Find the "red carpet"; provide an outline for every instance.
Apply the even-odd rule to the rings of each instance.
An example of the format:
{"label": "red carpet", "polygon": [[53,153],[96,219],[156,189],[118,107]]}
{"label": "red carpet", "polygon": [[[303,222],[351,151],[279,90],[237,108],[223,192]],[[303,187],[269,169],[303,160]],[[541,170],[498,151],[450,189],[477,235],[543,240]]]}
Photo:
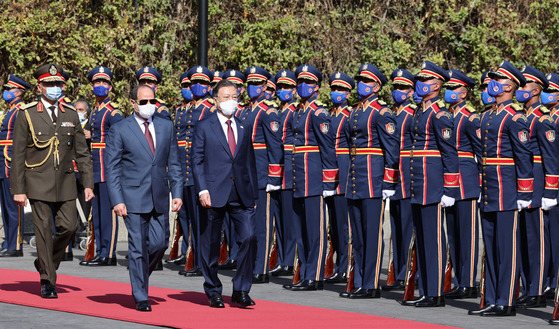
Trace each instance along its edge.
{"label": "red carpet", "polygon": [[227,307],[223,309],[213,309],[208,306],[208,300],[205,294],[201,293],[154,287],[150,287],[150,300],[153,311],[146,313],[136,311],[129,284],[63,275],[59,275],[57,285],[58,299],[48,300],[40,298],[40,286],[37,272],[0,269],[0,276],[3,280],[0,284],[0,302],[81,314],[118,320],[161,326],[180,328],[215,328],[225,326],[229,328],[241,327],[246,328],[332,328],[371,328],[375,327],[410,328],[449,328],[443,326],[355,313],[281,303],[257,300],[257,305],[252,308],[242,309],[231,306],[229,297],[223,297]]}

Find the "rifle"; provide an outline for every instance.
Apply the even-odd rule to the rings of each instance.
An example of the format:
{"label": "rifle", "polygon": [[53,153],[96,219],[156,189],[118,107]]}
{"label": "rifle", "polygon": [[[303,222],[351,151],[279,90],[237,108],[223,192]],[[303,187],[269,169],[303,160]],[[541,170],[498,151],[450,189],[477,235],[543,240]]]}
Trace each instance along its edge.
{"label": "rifle", "polygon": [[445,271],[444,285],[443,292],[445,293],[450,291],[452,286],[452,264],[450,256],[450,250],[448,247],[448,243],[447,246],[447,257]]}
{"label": "rifle", "polygon": [[180,238],[182,235],[179,219],[178,221],[178,211],[175,215],[174,224],[174,230],[173,228],[174,235],[172,244],[168,259],[169,260],[173,260],[177,258],[178,258],[179,242]]}
{"label": "rifle", "polygon": [[278,245],[277,236],[277,232],[274,228],[273,237],[273,242],[269,257],[268,269],[270,270],[276,267],[278,262]]}
{"label": "rifle", "polygon": [[87,235],[87,243],[86,250],[84,258],[84,261],[88,261],[94,258],[95,252],[95,238],[93,224],[91,217],[91,213],[88,218]]}
{"label": "rifle", "polygon": [[405,289],[403,298],[403,302],[404,301],[414,300],[415,281],[415,277],[417,272],[417,264],[416,245],[415,230],[412,234],[412,239],[408,251],[407,269],[405,283]]}
{"label": "rifle", "polygon": [[394,263],[392,251],[392,233],[390,237],[389,254],[389,259],[390,259],[388,271],[388,276],[386,281],[386,285],[393,285],[395,282],[395,278]]}
{"label": "rifle", "polygon": [[554,301],[555,304],[552,316],[553,321],[554,320],[558,320],[559,318],[559,295],[558,291],[559,285],[559,276],[558,274],[557,285],[555,292],[555,296]]}
{"label": "rifle", "polygon": [[331,230],[329,230],[328,235],[328,251],[326,259],[325,266],[324,277],[328,278],[334,274],[334,250],[332,240],[332,235]]}
{"label": "rifle", "polygon": [[347,280],[346,289],[345,291],[349,293],[355,290],[354,281],[354,263],[355,263],[353,255],[353,250],[351,242],[348,245],[348,265]]}
{"label": "rifle", "polygon": [[22,226],[22,214],[21,216],[22,211],[21,206],[18,206],[18,227],[17,244],[18,244],[17,248],[18,250],[23,241]]}
{"label": "rifle", "polygon": [[485,248],[484,246],[481,261],[481,269],[480,288],[479,286],[481,300],[480,298],[480,309],[484,308],[486,306],[485,293],[486,288],[485,281],[485,261],[486,253]]}
{"label": "rifle", "polygon": [[227,241],[225,234],[225,232],[223,232],[222,235],[222,242],[220,248],[220,255],[218,261],[218,265],[222,264],[227,261],[227,254],[228,250]]}
{"label": "rifle", "polygon": [[292,284],[295,284],[299,282],[300,280],[300,272],[302,264],[298,256],[298,248],[296,245],[296,252],[294,264],[295,272],[294,270],[294,275],[292,280]]}
{"label": "rifle", "polygon": [[193,269],[194,269],[194,253],[193,249],[192,244],[189,244],[188,251],[187,249],[186,261],[184,269],[185,271],[189,271]]}

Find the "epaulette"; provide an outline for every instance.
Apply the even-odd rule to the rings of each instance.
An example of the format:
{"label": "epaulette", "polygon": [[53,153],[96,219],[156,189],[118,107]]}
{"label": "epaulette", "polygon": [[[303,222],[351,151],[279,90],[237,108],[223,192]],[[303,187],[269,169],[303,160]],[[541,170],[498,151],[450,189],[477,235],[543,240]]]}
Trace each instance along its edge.
{"label": "epaulette", "polygon": [[63,101],[67,103],[72,103],[71,99],[68,97],[63,97]]}
{"label": "epaulette", "polygon": [[515,103],[511,103],[510,105],[516,112],[523,111],[523,108],[519,105]]}
{"label": "epaulette", "polygon": [[387,106],[387,103],[385,101],[378,99],[377,98],[377,102],[382,106]]}
{"label": "epaulette", "polygon": [[477,112],[475,108],[474,108],[468,104],[468,105],[465,106],[465,108],[468,112],[472,113],[476,113]]}
{"label": "epaulette", "polygon": [[552,124],[553,122],[553,121],[550,115],[546,114],[542,115],[539,119],[539,122],[543,122],[547,120],[551,122]]}
{"label": "epaulette", "polygon": [[447,111],[446,110],[442,110],[440,111],[436,114],[436,118],[439,119],[443,116],[445,116],[450,119],[452,119],[452,118],[451,114]]}
{"label": "epaulette", "polygon": [[63,104],[61,105],[72,110],[76,111],[75,107],[72,105],[66,103],[60,102],[60,104]]}
{"label": "epaulette", "polygon": [[414,111],[418,108],[417,105],[412,103],[413,104],[411,104],[408,106],[414,110]]}
{"label": "epaulette", "polygon": [[111,111],[111,115],[114,116],[118,114],[119,114],[123,116],[125,115],[118,109],[114,109]]}
{"label": "epaulette", "polygon": [[526,116],[522,113],[518,113],[514,115],[512,119],[513,121],[517,121],[520,117],[521,118],[526,122],[527,122],[527,120]]}
{"label": "epaulette", "polygon": [[314,113],[317,117],[318,116],[321,114],[327,114],[327,111],[323,108],[319,108],[315,110]]}
{"label": "epaulette", "polygon": [[476,119],[480,118],[478,117],[480,116],[476,113],[472,113],[469,117],[469,121],[472,122]]}
{"label": "epaulette", "polygon": [[264,103],[268,105],[270,107],[275,107],[277,108],[278,106],[274,101],[268,100],[264,100]]}
{"label": "epaulette", "polygon": [[161,106],[165,106],[165,103],[163,102],[164,101],[158,98],[156,98],[156,100]]}
{"label": "epaulette", "polygon": [[33,102],[21,105],[22,106],[18,109],[21,110],[25,110],[29,108],[38,104],[38,102],[36,101]]}
{"label": "epaulette", "polygon": [[215,103],[214,99],[212,98],[208,98],[207,100],[210,104],[214,105]]}
{"label": "epaulette", "polygon": [[541,112],[545,114],[549,114],[550,112],[550,110],[546,107],[542,105],[539,108]]}
{"label": "epaulette", "polygon": [[319,106],[324,107],[325,106],[320,100],[316,100],[314,103]]}
{"label": "epaulette", "polygon": [[441,109],[445,109],[446,107],[446,105],[444,101],[440,99],[437,101],[436,102],[436,103],[440,110]]}
{"label": "epaulette", "polygon": [[237,105],[243,108],[249,105],[249,103],[247,102],[242,102]]}

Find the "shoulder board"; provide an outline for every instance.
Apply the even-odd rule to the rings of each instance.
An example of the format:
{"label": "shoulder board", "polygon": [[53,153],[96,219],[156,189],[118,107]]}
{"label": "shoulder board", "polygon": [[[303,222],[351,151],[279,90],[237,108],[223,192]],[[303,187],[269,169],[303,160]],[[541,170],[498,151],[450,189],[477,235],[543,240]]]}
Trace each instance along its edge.
{"label": "shoulder board", "polygon": [[165,105],[164,101],[158,98],[156,98],[156,101],[160,103],[160,104],[164,106]]}
{"label": "shoulder board", "polygon": [[317,117],[318,116],[321,114],[328,114],[328,112],[323,108],[317,108],[319,109],[315,109],[314,113]]}
{"label": "shoulder board", "polygon": [[215,104],[215,102],[213,98],[208,98],[207,100],[210,104],[214,105],[212,104]]}
{"label": "shoulder board", "polygon": [[550,112],[550,110],[546,107],[542,105],[539,108],[541,112],[545,114],[549,114]]}
{"label": "shoulder board", "polygon": [[264,100],[264,103],[268,105],[269,106],[274,107],[278,107],[276,103],[270,100]]}
{"label": "shoulder board", "polygon": [[553,121],[551,117],[547,114],[542,115],[539,119],[539,122],[545,122],[547,120],[552,123],[553,123]]}
{"label": "shoulder board", "polygon": [[247,102],[242,102],[238,104],[240,105],[239,106],[243,108],[249,105],[249,103]]}
{"label": "shoulder board", "polygon": [[320,100],[316,100],[314,103],[318,106],[322,106],[321,107],[325,106]]}
{"label": "shoulder board", "polygon": [[296,100],[298,101],[293,102],[293,106],[296,108],[299,106],[300,102],[301,101]]}
{"label": "shoulder board", "polygon": [[117,109],[113,109],[111,112],[112,117],[113,116],[118,115],[122,115],[122,116],[124,115],[121,111]]}
{"label": "shoulder board", "polygon": [[60,104],[61,104],[65,107],[70,109],[76,111],[75,107],[72,105],[66,103],[60,102]]}
{"label": "shoulder board", "polygon": [[469,117],[469,121],[472,122],[476,119],[480,118],[478,117],[480,116],[476,113],[472,113]]}
{"label": "shoulder board", "polygon": [[468,104],[468,105],[465,106],[465,108],[468,112],[472,113],[476,113],[477,112],[475,108],[474,108]]}
{"label": "shoulder board", "polygon": [[68,97],[64,97],[63,100],[64,102],[68,103],[72,103],[71,99]]}
{"label": "shoulder board", "polygon": [[418,108],[417,105],[412,103],[413,104],[411,104],[408,106],[414,110],[416,110]]}
{"label": "shoulder board", "polygon": [[382,106],[387,106],[387,103],[382,100],[378,99],[377,98],[377,102]]}
{"label": "shoulder board", "polygon": [[346,108],[348,109],[344,109],[340,112],[345,116],[348,117],[350,114],[351,108]]}
{"label": "shoulder board", "polygon": [[527,119],[523,113],[518,113],[514,115],[512,119],[514,121],[516,121],[521,118],[522,119],[526,122],[527,122]]}
{"label": "shoulder board", "polygon": [[436,114],[436,118],[438,119],[444,116],[445,116],[450,119],[452,119],[452,117],[450,113],[445,110],[441,110]]}
{"label": "shoulder board", "polygon": [[446,105],[444,101],[440,99],[436,102],[436,103],[439,108],[439,109],[443,109],[446,108]]}
{"label": "shoulder board", "polygon": [[38,104],[38,102],[36,101],[33,102],[21,105],[20,110],[25,110]]}
{"label": "shoulder board", "polygon": [[392,114],[392,110],[391,112],[388,108],[384,107],[382,108],[381,108],[379,112],[381,114],[379,115],[384,115],[388,113],[390,115]]}
{"label": "shoulder board", "polygon": [[521,106],[515,103],[513,103],[510,105],[512,108],[512,109],[518,112],[518,111],[522,111],[523,110]]}

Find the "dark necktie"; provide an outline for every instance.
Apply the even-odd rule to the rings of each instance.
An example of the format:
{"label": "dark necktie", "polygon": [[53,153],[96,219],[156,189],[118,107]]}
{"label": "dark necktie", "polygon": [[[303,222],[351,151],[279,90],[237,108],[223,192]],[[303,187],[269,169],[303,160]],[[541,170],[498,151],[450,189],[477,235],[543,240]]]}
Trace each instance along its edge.
{"label": "dark necktie", "polygon": [[55,113],[55,111],[56,107],[54,106],[50,106],[49,108],[51,111],[51,117],[54,125],[56,125],[57,121],[57,117]]}
{"label": "dark necktie", "polygon": [[151,134],[148,128],[149,126],[149,122],[145,121],[147,122],[144,122],[145,130],[145,136],[152,152],[153,155],[155,151],[155,149],[153,139]]}
{"label": "dark necktie", "polygon": [[226,123],[228,126],[228,142],[232,156],[233,155],[234,157],[236,149],[236,144],[233,130],[231,126],[232,121],[231,120],[227,120]]}

